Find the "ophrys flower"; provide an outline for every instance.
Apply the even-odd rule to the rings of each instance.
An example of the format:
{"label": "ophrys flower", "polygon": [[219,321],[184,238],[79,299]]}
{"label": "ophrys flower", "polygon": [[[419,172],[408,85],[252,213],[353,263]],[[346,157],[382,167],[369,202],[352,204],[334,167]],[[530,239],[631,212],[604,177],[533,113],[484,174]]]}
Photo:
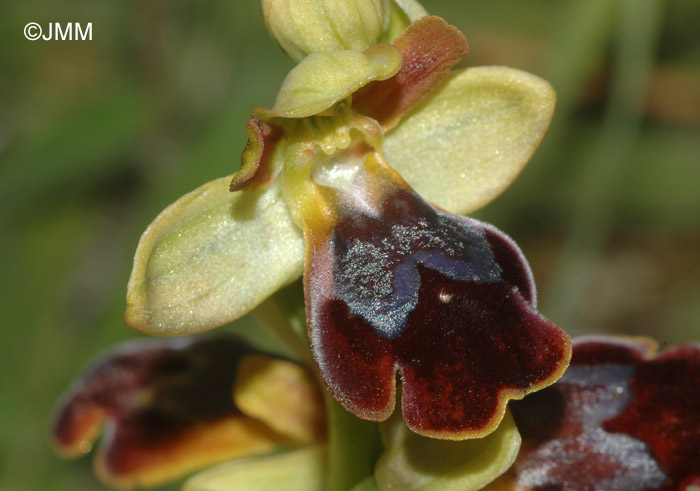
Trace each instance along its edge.
{"label": "ophrys flower", "polygon": [[[229,322],[251,310],[274,291],[305,273],[306,310],[312,353],[328,389],[348,410],[363,418],[382,421],[394,411],[397,371],[403,377],[402,416],[412,430],[428,436],[455,439],[478,437],[493,431],[503,416],[506,402],[554,382],[563,372],[570,356],[569,337],[535,311],[535,292],[529,267],[514,243],[491,225],[450,214],[469,212],[485,204],[509,184],[539,144],[551,117],[555,96],[546,81],[508,68],[479,68],[449,72],[468,50],[460,31],[436,17],[420,17],[393,42],[370,47],[364,51],[313,51],[287,76],[272,110],[254,108],[241,170],[230,183],[235,194],[227,195],[227,178],[211,182],[175,203],[160,215],[142,237],[129,286],[127,323],[148,333],[171,335],[199,331]],[[432,207],[411,188],[412,183],[424,197],[441,208]]]}

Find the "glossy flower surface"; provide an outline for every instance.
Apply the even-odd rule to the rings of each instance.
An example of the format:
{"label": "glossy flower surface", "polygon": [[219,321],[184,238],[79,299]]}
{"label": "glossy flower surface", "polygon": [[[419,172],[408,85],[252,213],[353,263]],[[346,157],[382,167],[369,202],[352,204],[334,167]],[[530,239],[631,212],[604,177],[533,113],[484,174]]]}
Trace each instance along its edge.
{"label": "glossy flower surface", "polygon": [[700,468],[697,463],[700,449],[700,346],[691,344],[674,347],[655,356],[656,342],[642,338],[616,338],[599,336],[575,339],[571,368],[556,384],[512,406],[513,414],[524,441],[520,454],[511,472],[493,489],[660,489],[664,490],[689,489],[700,484]]}
{"label": "glossy flower surface", "polygon": [[506,402],[551,384],[563,373],[570,356],[569,337],[537,312],[531,272],[517,246],[494,227],[452,214],[470,212],[492,199],[512,181],[538,145],[551,119],[555,96],[546,82],[518,71],[499,67],[450,71],[468,50],[463,34],[438,17],[420,17],[390,44],[378,44],[363,51],[312,51],[289,74],[272,109],[255,108],[247,127],[249,137],[240,172],[232,177],[228,196],[222,178],[182,198],[159,216],[142,237],[129,286],[126,322],[146,332],[169,335],[202,330],[226,323],[251,310],[274,291],[304,274],[308,333],[314,360],[329,391],[345,408],[361,418],[385,421],[394,412],[397,374],[402,378],[402,413],[408,428],[423,435],[451,439],[477,438],[492,432],[504,416]]}

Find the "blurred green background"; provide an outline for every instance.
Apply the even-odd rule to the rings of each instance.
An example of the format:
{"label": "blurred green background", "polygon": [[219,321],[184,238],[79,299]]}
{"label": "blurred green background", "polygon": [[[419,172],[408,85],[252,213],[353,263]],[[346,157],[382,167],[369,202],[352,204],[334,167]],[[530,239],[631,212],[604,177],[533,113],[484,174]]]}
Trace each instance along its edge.
{"label": "blurred green background", "polygon": [[[85,363],[96,353],[118,341],[139,336],[122,323],[125,287],[139,235],[160,209],[200,184],[236,170],[245,140],[244,122],[252,105],[270,106],[284,76],[292,65],[267,35],[256,1],[128,1],[122,2],[11,0],[0,4],[0,289],[0,490],[80,490],[103,489],[90,473],[90,458],[66,463],[52,453],[48,433],[52,405]],[[700,338],[700,14],[698,0],[424,0],[425,8],[459,27],[470,41],[471,51],[463,65],[505,64],[547,77],[559,94],[557,113],[545,142],[516,184],[478,215],[510,233],[521,245],[535,270],[542,312],[573,334],[606,333],[652,335],[663,345]],[[27,22],[93,23],[93,41],[28,41],[22,34]]]}

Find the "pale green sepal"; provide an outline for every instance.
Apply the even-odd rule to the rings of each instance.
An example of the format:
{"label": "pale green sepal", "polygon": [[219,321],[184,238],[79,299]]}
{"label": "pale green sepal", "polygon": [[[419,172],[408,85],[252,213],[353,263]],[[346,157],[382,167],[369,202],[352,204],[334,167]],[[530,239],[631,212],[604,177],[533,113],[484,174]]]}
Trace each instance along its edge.
{"label": "pale green sepal", "polygon": [[454,213],[465,214],[480,208],[500,194],[517,176],[539,145],[550,124],[554,109],[556,97],[551,85],[543,79],[522,71],[505,67],[476,67],[454,73],[425,100],[410,112],[385,138],[384,149],[387,160],[424,198]]}
{"label": "pale green sepal", "polygon": [[334,105],[371,81],[387,79],[396,74],[401,67],[402,57],[393,45],[381,44],[372,47],[364,52],[348,51],[332,51],[312,53],[291,71],[284,81],[277,97],[273,110],[254,109],[255,113],[264,119],[272,117],[299,118],[318,114]]}
{"label": "pale green sepal", "polygon": [[197,332],[227,323],[245,314],[281,287],[300,276],[303,269],[304,245],[302,234],[292,222],[276,181],[253,192],[228,192],[229,177],[225,177],[208,183],[181,198],[163,211],[144,232],[138,246],[128,287],[125,321],[134,328],[153,335],[177,335]]}
{"label": "pale green sepal", "polygon": [[325,446],[315,446],[289,452],[254,458],[244,459],[218,466],[196,475],[189,479],[183,486],[183,491],[247,491],[251,490],[260,491],[323,491],[323,485],[325,454]]}
{"label": "pale green sepal", "polygon": [[386,30],[380,39],[383,42],[392,43],[414,20],[428,15],[427,11],[415,0],[391,0],[389,8],[390,9],[389,24]]}
{"label": "pale green sepal", "polygon": [[376,465],[375,476],[379,491],[407,491],[412,490],[433,491],[463,491],[480,489],[507,471],[515,461],[521,444],[521,439],[510,412],[506,411],[504,418],[496,430],[484,438],[456,441],[432,439],[420,436],[410,431],[399,418],[393,417],[382,426],[386,449]]}

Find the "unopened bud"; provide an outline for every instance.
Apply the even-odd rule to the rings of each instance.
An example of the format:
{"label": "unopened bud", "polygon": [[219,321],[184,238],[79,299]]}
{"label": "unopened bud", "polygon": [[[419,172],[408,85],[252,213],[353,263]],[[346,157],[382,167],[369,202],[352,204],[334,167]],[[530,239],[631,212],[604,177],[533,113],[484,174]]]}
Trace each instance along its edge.
{"label": "unopened bud", "polygon": [[269,30],[285,52],[293,59],[298,62],[310,53],[318,51],[343,50],[362,51],[378,43],[389,22],[389,0],[261,0],[264,19]]}

